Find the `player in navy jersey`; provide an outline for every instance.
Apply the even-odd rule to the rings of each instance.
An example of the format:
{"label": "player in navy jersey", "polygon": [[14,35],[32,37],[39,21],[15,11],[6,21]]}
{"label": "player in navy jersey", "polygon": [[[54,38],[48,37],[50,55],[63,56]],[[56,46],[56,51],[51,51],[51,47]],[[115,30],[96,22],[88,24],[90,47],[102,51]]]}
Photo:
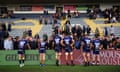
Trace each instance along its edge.
{"label": "player in navy jersey", "polygon": [[85,64],[83,65],[88,66],[90,65],[90,53],[92,45],[91,39],[89,38],[87,34],[86,34],[84,38],[82,40],[82,48],[84,61]]}
{"label": "player in navy jersey", "polygon": [[73,60],[73,54],[72,50],[73,50],[74,41],[72,37],[71,37],[69,33],[66,33],[64,37],[61,41],[62,46],[64,47],[65,53],[66,65],[69,65],[68,60],[68,56],[70,53],[71,65],[74,65]]}
{"label": "player in navy jersey", "polygon": [[27,41],[27,38],[21,38],[23,39],[19,40],[18,45],[18,51],[19,59],[19,63],[20,67],[23,67],[24,65],[25,56],[25,52],[26,48],[29,48],[30,50],[30,47]]}
{"label": "player in navy jersey", "polygon": [[61,42],[61,37],[60,36],[56,34],[53,40],[53,46],[56,53],[56,66],[59,66],[59,64],[61,53],[62,49]]}
{"label": "player in navy jersey", "polygon": [[48,46],[48,42],[44,39],[42,40],[38,43],[39,52],[40,60],[40,66],[45,66],[45,63],[44,65],[45,61],[45,57],[46,49]]}
{"label": "player in navy jersey", "polygon": [[93,60],[92,64],[94,65],[97,64],[98,65],[100,61],[99,53],[100,51],[101,45],[101,41],[98,37],[94,37],[96,38],[92,41],[93,45]]}

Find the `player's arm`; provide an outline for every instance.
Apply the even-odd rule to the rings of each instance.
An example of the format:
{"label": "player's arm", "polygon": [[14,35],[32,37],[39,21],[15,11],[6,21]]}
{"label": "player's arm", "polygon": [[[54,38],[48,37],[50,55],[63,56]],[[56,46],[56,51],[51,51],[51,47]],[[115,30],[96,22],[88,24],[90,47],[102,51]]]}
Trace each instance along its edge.
{"label": "player's arm", "polygon": [[90,42],[90,49],[93,49],[94,45],[93,42]]}
{"label": "player's arm", "polygon": [[84,44],[84,43],[82,40],[81,45],[81,49],[80,47],[82,53],[83,50]]}
{"label": "player's arm", "polygon": [[29,44],[28,42],[27,45],[27,46],[30,51],[31,48]]}
{"label": "player's arm", "polygon": [[53,40],[52,42],[52,48],[54,48],[54,44],[55,44]]}
{"label": "player's arm", "polygon": [[71,47],[74,48],[73,46],[74,46],[75,41],[72,39]]}
{"label": "player's arm", "polygon": [[38,45],[38,50],[40,47],[40,40],[39,38],[37,45]]}
{"label": "player's arm", "polygon": [[100,46],[99,49],[102,50],[103,49],[103,45],[101,40],[100,42]]}
{"label": "player's arm", "polygon": [[46,47],[44,48],[48,49],[49,47],[48,41],[46,44]]}
{"label": "player's arm", "polygon": [[65,43],[64,45],[63,40],[60,41],[62,42],[60,42],[62,46],[65,46]]}

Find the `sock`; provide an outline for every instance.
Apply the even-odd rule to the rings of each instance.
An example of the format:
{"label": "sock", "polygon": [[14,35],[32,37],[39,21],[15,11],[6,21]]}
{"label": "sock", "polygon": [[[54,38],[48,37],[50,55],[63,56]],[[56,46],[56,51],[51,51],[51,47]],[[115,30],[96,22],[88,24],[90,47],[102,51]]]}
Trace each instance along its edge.
{"label": "sock", "polygon": [[73,60],[71,60],[71,64],[73,64]]}
{"label": "sock", "polygon": [[73,60],[71,60],[71,65],[74,66]]}
{"label": "sock", "polygon": [[87,66],[87,62],[86,63],[85,61],[84,66]]}
{"label": "sock", "polygon": [[19,64],[23,63],[21,62],[23,61],[19,60]]}
{"label": "sock", "polygon": [[87,62],[88,67],[90,64],[90,62]]}
{"label": "sock", "polygon": [[66,61],[66,65],[69,65],[68,61]]}
{"label": "sock", "polygon": [[22,63],[24,63],[24,60],[22,60]]}
{"label": "sock", "polygon": [[56,60],[56,65],[59,66],[59,60]]}
{"label": "sock", "polygon": [[58,64],[58,62],[60,61],[56,60],[56,64]]}

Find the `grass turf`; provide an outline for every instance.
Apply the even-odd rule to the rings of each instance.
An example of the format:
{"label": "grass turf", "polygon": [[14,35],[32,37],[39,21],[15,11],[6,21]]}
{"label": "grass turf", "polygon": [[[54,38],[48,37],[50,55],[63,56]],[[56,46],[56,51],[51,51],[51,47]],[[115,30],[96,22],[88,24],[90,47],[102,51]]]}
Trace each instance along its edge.
{"label": "grass turf", "polygon": [[81,66],[58,66],[60,67],[54,66],[47,66],[43,67],[37,66],[25,66],[21,68],[18,66],[0,66],[0,72],[120,72],[120,66],[91,66],[87,67]]}

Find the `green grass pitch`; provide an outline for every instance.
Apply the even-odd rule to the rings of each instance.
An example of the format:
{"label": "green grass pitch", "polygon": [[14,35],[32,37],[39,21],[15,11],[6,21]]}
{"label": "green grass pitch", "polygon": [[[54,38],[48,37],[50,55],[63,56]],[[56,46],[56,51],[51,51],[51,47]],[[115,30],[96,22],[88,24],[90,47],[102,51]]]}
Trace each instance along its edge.
{"label": "green grass pitch", "polygon": [[29,66],[25,66],[21,68],[18,66],[0,66],[0,72],[120,72],[120,66],[93,66],[85,67],[81,65],[80,66],[76,65],[78,66],[58,66],[60,67],[54,66],[46,66],[42,67],[40,66],[33,65]]}

